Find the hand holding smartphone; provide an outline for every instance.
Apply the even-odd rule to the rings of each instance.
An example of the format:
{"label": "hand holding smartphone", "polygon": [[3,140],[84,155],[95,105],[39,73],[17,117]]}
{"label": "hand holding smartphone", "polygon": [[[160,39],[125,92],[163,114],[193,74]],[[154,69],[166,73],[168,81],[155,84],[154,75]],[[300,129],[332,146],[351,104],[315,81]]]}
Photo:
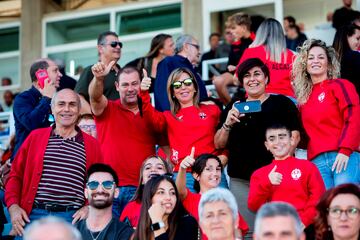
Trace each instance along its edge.
{"label": "hand holding smartphone", "polygon": [[[38,83],[41,89],[45,88],[44,87],[45,81],[47,79],[49,79],[49,77],[46,69],[41,69],[37,70],[35,74],[37,79],[38,79]],[[51,80],[48,80],[48,84],[50,81]]]}
{"label": "hand holding smartphone", "polygon": [[261,110],[261,101],[259,100],[255,100],[255,101],[237,102],[234,105],[234,106],[239,112],[243,114],[255,112],[260,112]]}

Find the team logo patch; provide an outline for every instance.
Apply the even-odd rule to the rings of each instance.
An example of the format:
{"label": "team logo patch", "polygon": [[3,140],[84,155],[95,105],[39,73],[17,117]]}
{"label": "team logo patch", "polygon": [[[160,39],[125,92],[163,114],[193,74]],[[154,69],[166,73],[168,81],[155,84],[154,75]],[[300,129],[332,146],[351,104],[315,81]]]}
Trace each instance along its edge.
{"label": "team logo patch", "polygon": [[318,98],[319,102],[323,102],[325,98],[325,92],[321,92],[323,93],[319,94]]}
{"label": "team logo patch", "polygon": [[171,157],[173,162],[177,164],[178,162],[178,151],[177,151],[174,149],[172,149],[172,157]]}
{"label": "team logo patch", "polygon": [[294,169],[291,173],[291,175],[294,180],[298,180],[301,176],[301,172],[300,169],[296,169],[298,168]]}
{"label": "team logo patch", "polygon": [[206,119],[207,115],[205,114],[207,113],[201,112],[199,114],[200,119]]}

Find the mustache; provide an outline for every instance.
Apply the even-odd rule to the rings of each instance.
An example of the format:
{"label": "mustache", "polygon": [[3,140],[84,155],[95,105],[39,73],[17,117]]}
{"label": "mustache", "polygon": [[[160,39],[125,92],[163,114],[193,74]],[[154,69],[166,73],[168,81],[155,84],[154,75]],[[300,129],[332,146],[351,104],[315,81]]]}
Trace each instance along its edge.
{"label": "mustache", "polygon": [[111,195],[109,193],[103,192],[101,193],[92,193],[91,195],[92,197],[99,196],[104,196],[108,197]]}

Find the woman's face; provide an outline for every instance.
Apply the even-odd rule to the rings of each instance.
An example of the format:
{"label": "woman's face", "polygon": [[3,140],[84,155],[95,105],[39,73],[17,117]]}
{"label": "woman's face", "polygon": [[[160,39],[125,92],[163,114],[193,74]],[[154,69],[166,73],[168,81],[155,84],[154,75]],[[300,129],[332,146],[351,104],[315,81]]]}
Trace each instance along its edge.
{"label": "woman's face", "polygon": [[161,175],[166,173],[166,168],[162,160],[154,157],[149,159],[144,163],[144,166],[142,174],[143,178],[143,184],[146,184],[147,182],[151,177],[151,175],[155,174],[159,174]]}
{"label": "woman's face", "polygon": [[308,54],[307,63],[307,71],[311,77],[311,78],[315,84],[314,79],[318,79],[322,81],[328,78],[327,74],[328,68],[328,61],[327,56],[325,50],[321,47],[315,46],[310,49]]}
{"label": "woman's face", "polygon": [[193,99],[195,95],[196,89],[195,91],[194,81],[196,81],[197,80],[191,78],[187,73],[182,73],[179,78],[179,79],[174,81],[172,86],[175,98],[180,102],[181,107],[185,107],[192,106],[193,104]]}
{"label": "woman's face", "polygon": [[167,215],[168,215],[172,212],[175,207],[177,199],[175,190],[173,186],[169,181],[163,180],[159,185],[157,189],[155,194],[152,199],[152,204],[157,203],[158,203],[164,208],[166,216]]}
{"label": "woman's face", "polygon": [[206,165],[201,174],[199,175],[197,180],[199,181],[200,186],[201,190],[207,189],[205,190],[211,189],[216,187],[220,184],[221,178],[221,167],[216,159],[212,158],[209,158],[206,163]]}
{"label": "woman's face", "polygon": [[261,68],[256,66],[252,68],[244,75],[243,79],[243,83],[245,90],[249,97],[253,99],[256,99],[260,98],[264,93],[265,95],[265,90],[268,79],[265,75],[261,69]]}
{"label": "woman's face", "polygon": [[160,53],[165,56],[173,56],[175,52],[175,46],[172,38],[168,38],[164,41],[164,45],[162,49],[160,49]]}
{"label": "woman's face", "polygon": [[351,49],[351,50],[355,51],[359,49],[360,45],[360,30],[358,30],[356,29],[354,34],[351,36],[347,38],[349,45]]}
{"label": "woman's face", "polygon": [[353,239],[353,237],[358,235],[360,230],[360,200],[355,195],[351,194],[338,194],[332,201],[329,207],[329,211],[327,219],[330,227],[335,239]]}

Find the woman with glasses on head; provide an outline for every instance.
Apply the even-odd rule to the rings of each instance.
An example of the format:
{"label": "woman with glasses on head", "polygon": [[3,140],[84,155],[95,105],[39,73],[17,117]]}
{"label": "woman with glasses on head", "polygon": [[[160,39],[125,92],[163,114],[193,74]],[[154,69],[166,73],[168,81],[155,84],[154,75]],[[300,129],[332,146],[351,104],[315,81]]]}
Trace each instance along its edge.
{"label": "woman with glasses on head", "polygon": [[347,80],[343,79],[339,79],[339,65],[334,48],[326,46],[325,42],[319,40],[311,39],[306,41],[301,48],[293,64],[293,73],[295,91],[300,107],[301,116],[304,128],[309,138],[307,153],[310,160],[318,167],[327,189],[343,183],[355,183],[359,184],[360,174],[359,168],[360,160],[360,154],[358,151],[360,140],[360,112],[359,97],[356,92],[354,85]]}
{"label": "woman with glasses on head", "polygon": [[171,177],[163,175],[159,175],[150,179],[145,185],[143,190],[141,212],[138,226],[136,230],[134,240],[151,240],[153,239],[158,240],[198,240],[198,226],[195,219],[188,215],[183,215],[181,209],[181,204],[176,186]]}
{"label": "woman with glasses on head", "polygon": [[354,184],[343,184],[327,191],[323,196],[317,206],[318,214],[315,220],[316,234],[316,240],[360,240],[360,187]]}
{"label": "woman with glasses on head", "polygon": [[[202,194],[206,193],[208,190],[216,188],[219,186],[223,169],[220,159],[216,155],[208,154],[202,154],[195,159],[194,158],[195,148],[193,148],[189,156],[188,156],[181,162],[180,166],[179,173],[176,180],[176,184],[178,188],[180,198],[186,210],[198,221],[199,221],[198,209],[200,200]],[[237,222],[237,226],[238,236],[244,236],[248,230],[248,225],[238,212]],[[187,169],[191,169],[191,172],[195,180],[194,184],[194,188],[197,193],[191,193],[187,187],[186,189],[186,175]],[[207,239],[204,234],[202,239]]]}
{"label": "woman with glasses on head", "polygon": [[[144,117],[154,129],[158,132],[167,134],[171,151],[170,159],[174,166],[175,176],[179,170],[181,161],[190,153],[192,147],[196,147],[195,157],[203,153],[212,153],[220,156],[223,166],[226,164],[227,158],[222,152],[215,149],[214,140],[215,131],[219,121],[220,114],[220,110],[213,102],[199,103],[199,89],[193,73],[188,68],[178,68],[173,71],[168,78],[167,87],[167,92],[171,110],[163,112],[156,111],[150,103],[150,97],[148,91],[152,81],[147,77],[146,71],[144,71],[144,77],[141,83],[141,97],[143,101],[143,111]],[[187,178],[188,188],[194,192],[193,185],[194,180],[189,169],[187,173]],[[225,178],[221,186],[227,186]]]}
{"label": "woman with glasses on head", "polygon": [[169,163],[160,157],[156,156],[151,156],[146,158],[143,163],[140,170],[140,175],[138,187],[132,199],[125,207],[120,217],[120,221],[127,223],[135,229],[138,223],[140,216],[140,211],[143,192],[144,186],[152,177],[160,175],[167,174],[171,175],[172,171]]}

